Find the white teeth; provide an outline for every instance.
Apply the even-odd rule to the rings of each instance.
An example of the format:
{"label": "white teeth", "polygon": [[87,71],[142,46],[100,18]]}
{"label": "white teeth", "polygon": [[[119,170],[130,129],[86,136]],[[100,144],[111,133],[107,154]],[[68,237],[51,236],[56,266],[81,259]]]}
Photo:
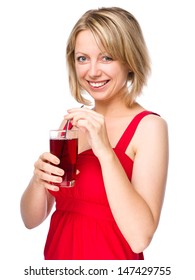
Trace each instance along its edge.
{"label": "white teeth", "polygon": [[106,82],[100,82],[98,83],[90,82],[90,85],[94,87],[100,87],[106,84]]}

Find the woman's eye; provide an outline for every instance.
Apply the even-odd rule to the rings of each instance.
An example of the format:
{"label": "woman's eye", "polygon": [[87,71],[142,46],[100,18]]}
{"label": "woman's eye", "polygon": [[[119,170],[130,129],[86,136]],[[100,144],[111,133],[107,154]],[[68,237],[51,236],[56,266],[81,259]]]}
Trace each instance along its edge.
{"label": "woman's eye", "polygon": [[107,61],[110,62],[108,61],[113,61],[113,59],[111,57],[107,56],[103,56],[103,60],[107,62]]}
{"label": "woman's eye", "polygon": [[86,57],[84,56],[79,56],[78,58],[77,56],[77,61],[80,62],[85,62],[86,61]]}

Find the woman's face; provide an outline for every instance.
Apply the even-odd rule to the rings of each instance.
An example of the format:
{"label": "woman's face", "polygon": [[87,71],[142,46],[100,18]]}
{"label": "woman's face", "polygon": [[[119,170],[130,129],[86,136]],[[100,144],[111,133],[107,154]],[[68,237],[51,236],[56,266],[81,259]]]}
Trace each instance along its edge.
{"label": "woman's face", "polygon": [[101,50],[98,46],[91,31],[86,30],[80,32],[76,38],[75,53],[75,64],[77,76],[80,86],[85,90],[96,100],[109,100],[114,98],[118,98],[120,94],[123,94],[127,89],[126,85],[127,83],[127,77],[129,70],[127,66],[119,61],[111,59],[113,58],[109,54]]}

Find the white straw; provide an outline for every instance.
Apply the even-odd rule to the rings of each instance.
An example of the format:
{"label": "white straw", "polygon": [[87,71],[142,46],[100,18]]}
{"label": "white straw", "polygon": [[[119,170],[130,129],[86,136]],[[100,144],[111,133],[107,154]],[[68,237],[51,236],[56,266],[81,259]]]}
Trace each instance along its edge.
{"label": "white straw", "polygon": [[70,119],[68,120],[67,121],[65,128],[65,140],[67,137],[67,132],[69,128]]}

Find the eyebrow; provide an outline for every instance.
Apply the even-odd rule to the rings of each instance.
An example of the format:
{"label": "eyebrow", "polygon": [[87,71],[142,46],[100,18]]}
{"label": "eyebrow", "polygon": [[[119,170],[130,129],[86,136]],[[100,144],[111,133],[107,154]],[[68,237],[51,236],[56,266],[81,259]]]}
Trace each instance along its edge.
{"label": "eyebrow", "polygon": [[74,54],[82,54],[87,55],[85,53],[81,52],[77,52]]}
{"label": "eyebrow", "polygon": [[[97,55],[111,55],[109,53],[105,51],[106,52],[101,52]],[[75,55],[81,54],[84,55],[89,55],[83,52],[77,51],[79,52],[75,52]]]}

